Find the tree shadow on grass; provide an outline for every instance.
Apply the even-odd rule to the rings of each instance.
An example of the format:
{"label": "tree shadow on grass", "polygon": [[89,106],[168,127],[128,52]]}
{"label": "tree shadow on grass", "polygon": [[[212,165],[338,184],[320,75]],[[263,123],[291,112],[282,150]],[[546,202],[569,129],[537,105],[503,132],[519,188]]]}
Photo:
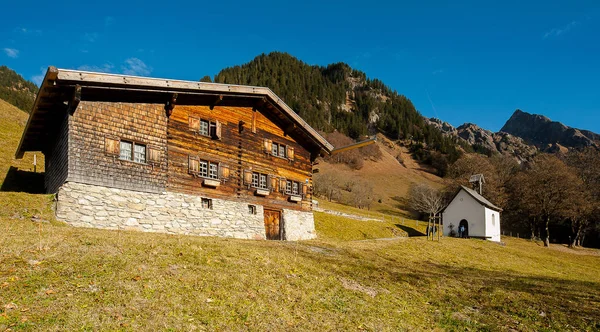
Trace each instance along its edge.
{"label": "tree shadow on grass", "polygon": [[394,225],[407,233],[409,237],[424,236],[426,236],[427,235],[418,230],[414,228],[404,225],[398,224],[396,224]]}
{"label": "tree shadow on grass", "polygon": [[33,172],[31,171],[19,170],[17,167],[11,166],[8,171],[0,189],[0,191],[9,192],[24,192],[34,194],[40,194],[45,192],[44,185],[44,173]]}

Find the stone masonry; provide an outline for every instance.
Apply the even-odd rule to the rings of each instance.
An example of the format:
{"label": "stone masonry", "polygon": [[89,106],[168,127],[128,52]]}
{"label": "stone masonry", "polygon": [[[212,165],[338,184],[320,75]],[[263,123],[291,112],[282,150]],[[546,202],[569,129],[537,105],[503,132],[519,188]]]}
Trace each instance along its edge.
{"label": "stone masonry", "polygon": [[[262,205],[256,205],[256,214],[250,214],[248,203],[167,192],[159,194],[135,191],[71,182],[67,182],[58,190],[56,212],[57,218],[73,226],[108,229],[119,229],[176,234],[228,237],[247,239],[265,239],[265,231],[263,209]],[[284,231],[287,240],[299,240],[316,238],[313,213],[285,209],[282,214]],[[203,207],[202,199],[210,199],[212,208]]]}

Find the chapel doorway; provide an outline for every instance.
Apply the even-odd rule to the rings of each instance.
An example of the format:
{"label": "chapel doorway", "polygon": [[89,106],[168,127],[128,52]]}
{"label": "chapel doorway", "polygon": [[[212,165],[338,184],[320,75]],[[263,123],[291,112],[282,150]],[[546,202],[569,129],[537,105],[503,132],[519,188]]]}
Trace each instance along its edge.
{"label": "chapel doorway", "polygon": [[460,221],[458,230],[459,236],[460,237],[464,238],[468,238],[469,234],[468,225],[469,227],[467,220],[464,219]]}
{"label": "chapel doorway", "polygon": [[265,209],[264,212],[264,218],[266,237],[267,240],[282,240],[281,232],[282,234],[281,225],[281,211]]}

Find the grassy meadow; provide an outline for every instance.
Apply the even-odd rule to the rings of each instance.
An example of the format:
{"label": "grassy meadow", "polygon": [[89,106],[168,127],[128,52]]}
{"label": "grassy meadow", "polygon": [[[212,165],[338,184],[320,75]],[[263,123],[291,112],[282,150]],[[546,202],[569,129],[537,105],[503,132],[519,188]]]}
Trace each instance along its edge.
{"label": "grassy meadow", "polygon": [[21,162],[12,159],[26,116],[0,102],[0,134],[4,144],[0,145],[0,183],[4,182],[0,200],[0,331],[78,331],[85,330],[138,331],[247,331],[309,330],[330,331],[465,330],[513,331],[600,330],[600,252],[596,250],[574,250],[554,245],[550,248],[522,239],[504,238],[505,245],[475,240],[444,238],[439,242],[428,241],[421,235],[425,226],[399,225],[397,221],[358,221],[316,212],[315,218],[318,240],[298,242],[258,241],[74,228],[54,220],[51,195],[21,193],[12,191],[15,171],[31,169],[31,155]]}
{"label": "grassy meadow", "polygon": [[[53,221],[45,196],[32,194],[38,201],[5,209],[0,218],[0,329],[23,330],[277,330],[511,330],[526,331],[591,330],[600,329],[600,258],[597,251],[552,250],[527,240],[507,238],[505,246],[483,241],[445,238],[438,242],[427,241],[424,237],[401,237],[387,241],[364,240],[365,237],[390,237],[389,225],[377,222],[358,227],[360,222],[316,213],[316,226],[320,239],[296,243],[289,242],[255,241],[73,228]],[[39,215],[50,223],[31,222],[29,205],[41,208]]]}

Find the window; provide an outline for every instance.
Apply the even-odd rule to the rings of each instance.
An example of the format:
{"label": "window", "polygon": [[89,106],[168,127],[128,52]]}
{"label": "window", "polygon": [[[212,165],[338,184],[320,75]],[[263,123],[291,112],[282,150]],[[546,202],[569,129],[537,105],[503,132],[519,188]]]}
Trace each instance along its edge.
{"label": "window", "polygon": [[202,135],[209,136],[209,121],[205,120],[201,120],[200,122],[200,126],[199,133]]}
{"label": "window", "polygon": [[202,208],[207,209],[213,209],[212,200],[212,199],[205,198],[201,198],[201,202]]}
{"label": "window", "polygon": [[286,194],[293,195],[299,195],[300,193],[299,189],[300,187],[300,183],[296,181],[292,181],[288,180],[286,183]]}
{"label": "window", "polygon": [[222,127],[221,123],[217,120],[211,120],[201,119],[193,117],[189,117],[189,129],[198,133],[201,135],[206,136],[212,137],[214,139],[221,139],[221,132]]}
{"label": "window", "polygon": [[495,226],[495,214],[492,213],[492,225]]}
{"label": "window", "polygon": [[120,151],[119,158],[123,160],[133,161],[139,163],[146,163],[146,146],[144,145],[127,141],[120,141]]}
{"label": "window", "polygon": [[120,159],[127,160],[132,160],[132,142],[120,141]]}
{"label": "window", "polygon": [[146,160],[146,146],[137,144],[135,144],[134,147],[134,161],[140,163],[144,163]]}
{"label": "window", "polygon": [[248,210],[249,214],[254,215],[256,215],[257,211],[256,206],[254,205],[248,205]]}
{"label": "window", "polygon": [[189,172],[193,174],[197,174],[198,176],[213,179],[218,179],[219,163],[215,162],[199,159],[189,156]]}
{"label": "window", "polygon": [[272,143],[271,153],[274,157],[275,156],[283,158],[286,158],[287,154],[287,149],[286,145],[277,143]]}
{"label": "window", "polygon": [[286,146],[280,144],[279,147],[279,157],[285,158],[286,156]]}
{"label": "window", "polygon": [[217,179],[218,177],[218,165],[215,163],[209,163],[209,172],[208,177],[212,179]]}
{"label": "window", "polygon": [[204,177],[208,177],[208,162],[203,160],[200,160],[199,163],[200,164],[199,175]]}
{"label": "window", "polygon": [[252,175],[252,187],[258,188],[261,189],[268,189],[267,180],[267,175],[262,173],[253,172]]}
{"label": "window", "polygon": [[259,187],[265,189],[267,188],[267,176],[264,174],[259,174]]}

